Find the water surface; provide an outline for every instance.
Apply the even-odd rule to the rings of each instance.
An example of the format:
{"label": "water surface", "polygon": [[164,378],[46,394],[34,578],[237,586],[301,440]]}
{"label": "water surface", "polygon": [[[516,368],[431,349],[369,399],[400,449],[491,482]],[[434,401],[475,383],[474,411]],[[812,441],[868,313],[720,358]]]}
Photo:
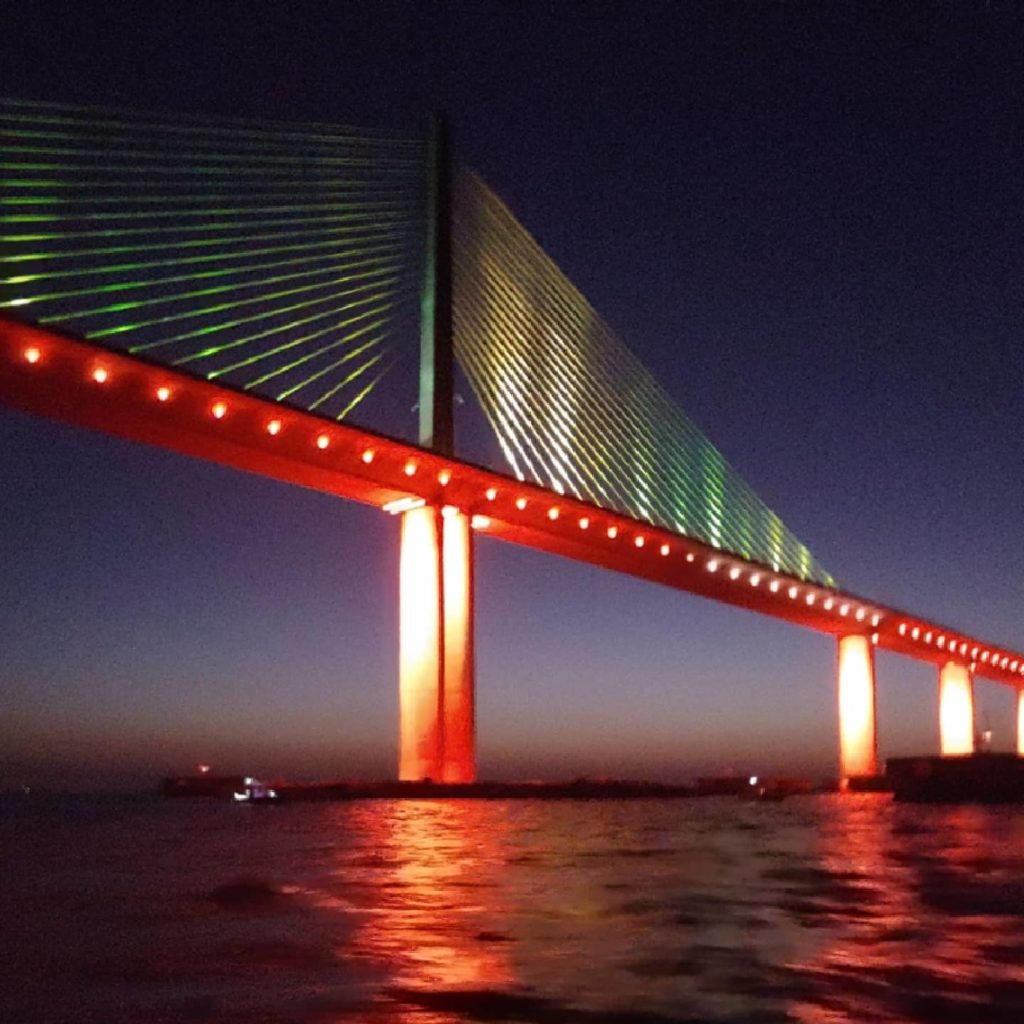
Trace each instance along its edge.
{"label": "water surface", "polygon": [[368,802],[264,808],[185,800],[10,800],[0,803],[0,1016],[3,1022],[280,1022],[310,1024],[351,1021],[450,1024],[478,1021],[602,1024],[690,1022],[1014,1022],[1024,1018],[1024,809],[896,807],[885,796],[793,798],[781,804],[750,804],[731,799],[616,802]]}

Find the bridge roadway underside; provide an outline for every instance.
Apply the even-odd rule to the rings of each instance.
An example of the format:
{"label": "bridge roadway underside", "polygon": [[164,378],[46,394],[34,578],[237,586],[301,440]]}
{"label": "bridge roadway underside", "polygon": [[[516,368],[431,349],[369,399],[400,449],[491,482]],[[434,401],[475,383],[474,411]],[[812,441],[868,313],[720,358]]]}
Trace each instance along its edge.
{"label": "bridge roadway underside", "polygon": [[1024,687],[1024,655],[983,642],[959,631],[842,591],[798,579],[686,537],[422,448],[337,422],[15,320],[0,317],[0,401],[15,408],[380,507],[402,501],[460,510],[478,532],[668,586],[839,637],[862,635],[869,645],[945,666],[954,665],[1021,691]]}

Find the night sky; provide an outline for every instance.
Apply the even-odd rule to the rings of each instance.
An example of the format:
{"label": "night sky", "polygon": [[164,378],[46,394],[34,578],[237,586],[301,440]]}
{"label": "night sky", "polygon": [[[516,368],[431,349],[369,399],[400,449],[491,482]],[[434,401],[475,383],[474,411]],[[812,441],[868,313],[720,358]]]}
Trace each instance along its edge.
{"label": "night sky", "polygon": [[[14,97],[295,121],[339,121],[416,130],[435,106],[447,108],[461,159],[480,173],[736,468],[846,589],[1024,649],[1024,440],[1021,433],[1024,236],[1024,7],[1016,3],[763,3],[163,4],[156,15],[146,5],[22,3],[6,15],[0,42],[0,89]],[[397,727],[397,522],[379,511],[0,409],[0,787],[17,783],[132,784],[206,760],[220,768],[309,777],[393,774]],[[835,772],[834,643],[822,636],[610,573],[482,539],[477,546],[478,735],[482,776],[532,777],[595,774],[682,778],[707,770]],[[881,754],[938,750],[935,669],[885,654],[878,661]],[[978,714],[1002,748],[1013,744],[1010,691],[980,683]]]}

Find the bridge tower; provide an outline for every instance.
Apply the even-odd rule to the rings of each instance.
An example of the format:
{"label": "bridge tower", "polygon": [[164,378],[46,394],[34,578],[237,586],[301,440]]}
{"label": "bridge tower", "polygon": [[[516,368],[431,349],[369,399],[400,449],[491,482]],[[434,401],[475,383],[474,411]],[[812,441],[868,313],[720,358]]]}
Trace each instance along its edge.
{"label": "bridge tower", "polygon": [[[471,783],[475,778],[475,724],[473,630],[473,542],[469,517],[454,507],[429,504],[402,514],[400,551],[399,779],[407,781],[429,779],[440,782]],[[444,455],[454,455],[454,362],[452,328],[451,161],[447,127],[442,119],[435,117],[431,125],[427,163],[427,218],[425,268],[422,290],[419,395],[419,445]]]}

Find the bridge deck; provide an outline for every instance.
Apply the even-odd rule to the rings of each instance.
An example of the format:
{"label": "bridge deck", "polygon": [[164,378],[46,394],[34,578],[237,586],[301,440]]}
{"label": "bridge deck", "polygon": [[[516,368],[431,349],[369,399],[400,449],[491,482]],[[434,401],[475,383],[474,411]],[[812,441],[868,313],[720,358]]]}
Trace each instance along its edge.
{"label": "bridge deck", "polygon": [[952,660],[974,665],[976,675],[1017,688],[1024,687],[1024,655],[983,642],[964,633],[845,592],[800,580],[685,537],[458,460],[446,459],[418,447],[233,390],[39,328],[0,317],[0,401],[27,411],[380,507],[405,500],[456,506],[474,517],[474,526],[488,535],[627,574],[834,635],[863,633],[872,637],[878,647],[939,664]]}

